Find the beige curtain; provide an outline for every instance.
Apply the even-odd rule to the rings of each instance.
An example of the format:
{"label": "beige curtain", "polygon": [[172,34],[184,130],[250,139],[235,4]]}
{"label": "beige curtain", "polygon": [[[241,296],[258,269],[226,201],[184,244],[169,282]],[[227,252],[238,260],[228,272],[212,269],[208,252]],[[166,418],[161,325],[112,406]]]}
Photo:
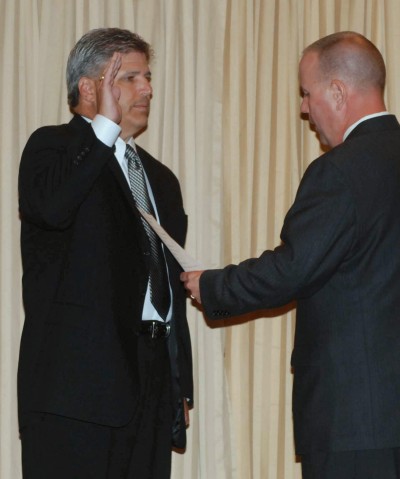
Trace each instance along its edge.
{"label": "beige curtain", "polygon": [[[257,255],[279,243],[279,235],[284,216],[292,201],[305,166],[320,154],[318,142],[306,123],[300,120],[297,65],[302,49],[316,38],[335,31],[352,29],[365,34],[380,48],[387,62],[388,78],[386,94],[388,109],[395,113],[400,111],[400,65],[398,61],[400,6],[398,0],[15,0],[0,0],[1,21],[0,120],[0,216],[0,479],[17,479],[21,477],[16,402],[16,376],[19,341],[23,320],[17,198],[18,159],[30,133],[39,126],[69,121],[70,116],[66,103],[64,72],[68,53],[77,39],[89,29],[104,26],[118,26],[136,31],[152,44],[156,52],[153,73],[154,98],[148,131],[139,138],[139,143],[175,171],[181,182],[189,223],[187,249],[209,267],[216,267]],[[172,477],[176,479],[298,479],[302,476],[294,454],[291,415],[291,386],[290,360],[295,318],[294,304],[278,311],[266,311],[220,324],[205,321],[201,313],[188,302],[188,312],[193,344],[196,407],[192,410],[187,452],[183,455],[174,454]]]}

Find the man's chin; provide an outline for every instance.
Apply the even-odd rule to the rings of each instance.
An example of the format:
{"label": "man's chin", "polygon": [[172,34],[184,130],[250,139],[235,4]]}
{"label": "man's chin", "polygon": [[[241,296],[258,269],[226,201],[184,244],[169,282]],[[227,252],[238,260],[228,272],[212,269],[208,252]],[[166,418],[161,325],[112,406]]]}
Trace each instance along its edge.
{"label": "man's chin", "polygon": [[332,146],[326,138],[322,136],[318,133],[316,133],[317,135],[318,140],[320,144],[321,149],[325,152],[329,151],[332,147]]}
{"label": "man's chin", "polygon": [[134,137],[134,138],[139,135],[144,131],[147,129],[148,124],[147,117],[140,121],[135,121],[134,123],[126,121],[121,121],[120,126],[122,130],[121,136],[130,137]]}
{"label": "man's chin", "polygon": [[322,136],[318,133],[317,132],[317,137],[321,145],[325,147],[329,146],[328,140],[324,137]]}
{"label": "man's chin", "polygon": [[145,131],[147,128],[148,124],[146,123],[141,127],[137,127],[134,132],[132,136],[135,138]]}

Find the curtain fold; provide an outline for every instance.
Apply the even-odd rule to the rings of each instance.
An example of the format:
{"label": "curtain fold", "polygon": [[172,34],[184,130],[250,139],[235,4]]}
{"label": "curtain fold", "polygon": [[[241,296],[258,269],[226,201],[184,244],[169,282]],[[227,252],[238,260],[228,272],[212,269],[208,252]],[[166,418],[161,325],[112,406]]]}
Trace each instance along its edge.
{"label": "curtain fold", "polygon": [[[321,153],[318,141],[306,122],[301,121],[297,66],[303,48],[321,36],[340,30],[356,30],[371,39],[383,53],[387,64],[387,107],[393,114],[400,110],[400,64],[398,60],[400,5],[396,0],[113,0],[0,0],[1,47],[0,170],[0,478],[21,478],[16,399],[16,377],[19,341],[23,323],[17,182],[19,157],[29,136],[38,126],[67,122],[70,117],[66,99],[65,68],[69,52],[79,37],[91,28],[115,26],[136,31],[152,44],[156,53],[152,68],[154,94],[148,130],[138,138],[138,143],[172,169],[179,178],[189,219],[187,250],[210,268],[238,262],[279,244],[279,235],[285,214],[293,201],[301,177],[307,165]],[[184,455],[173,453],[172,479],[298,479],[302,476],[294,454],[291,412],[292,379],[290,366],[295,320],[295,305],[273,311],[264,311],[227,321],[210,322],[188,301],[188,316],[193,348],[195,387],[195,407],[191,414],[187,451]]]}

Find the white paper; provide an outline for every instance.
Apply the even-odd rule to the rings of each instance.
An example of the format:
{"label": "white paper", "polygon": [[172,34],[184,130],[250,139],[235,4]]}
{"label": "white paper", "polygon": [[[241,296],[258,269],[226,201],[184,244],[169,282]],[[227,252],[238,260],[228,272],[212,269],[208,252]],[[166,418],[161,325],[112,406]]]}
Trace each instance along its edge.
{"label": "white paper", "polygon": [[156,220],[152,215],[139,208],[138,208],[140,213],[149,224],[159,237],[166,247],[167,247],[178,262],[184,271],[195,271],[202,270],[206,269],[204,265],[201,265],[201,263],[192,257],[169,235]]}

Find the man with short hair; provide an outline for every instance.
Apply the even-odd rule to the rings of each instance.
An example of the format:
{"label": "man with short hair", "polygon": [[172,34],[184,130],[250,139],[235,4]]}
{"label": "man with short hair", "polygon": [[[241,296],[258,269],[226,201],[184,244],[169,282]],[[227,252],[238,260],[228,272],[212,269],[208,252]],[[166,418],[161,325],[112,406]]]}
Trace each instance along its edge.
{"label": "man with short hair", "polygon": [[150,63],[152,52],[150,45],[135,33],[115,28],[91,30],[81,38],[70,53],[67,68],[68,101],[74,117],[68,124],[41,128],[33,133],[24,150],[20,166],[19,189],[22,229],[23,293],[26,316],[21,343],[18,384],[19,412],[24,477],[28,479],[141,478],[165,479],[170,477],[172,447],[184,448],[186,439],[187,402],[192,403],[192,373],[190,341],[185,309],[185,291],[179,280],[180,267],[141,216],[139,209],[151,212],[181,246],[185,240],[187,225],[179,184],[172,172],[135,143],[136,136],[147,127],[152,95]]}
{"label": "man with short hair", "polygon": [[387,114],[383,98],[385,67],[381,54],[369,40],[355,32],[340,32],[325,37],[306,48],[300,62],[300,83],[303,97],[301,110],[317,133],[321,142],[332,149],[313,162],[304,174],[293,205],[287,213],[281,234],[282,244],[272,251],[265,251],[260,257],[221,269],[180,274],[193,298],[202,303],[207,317],[215,319],[278,306],[297,300],[297,318],[292,364],[294,372],[293,413],[296,453],[302,456],[303,479],[391,479],[400,477],[400,254],[400,126],[394,115]]}

